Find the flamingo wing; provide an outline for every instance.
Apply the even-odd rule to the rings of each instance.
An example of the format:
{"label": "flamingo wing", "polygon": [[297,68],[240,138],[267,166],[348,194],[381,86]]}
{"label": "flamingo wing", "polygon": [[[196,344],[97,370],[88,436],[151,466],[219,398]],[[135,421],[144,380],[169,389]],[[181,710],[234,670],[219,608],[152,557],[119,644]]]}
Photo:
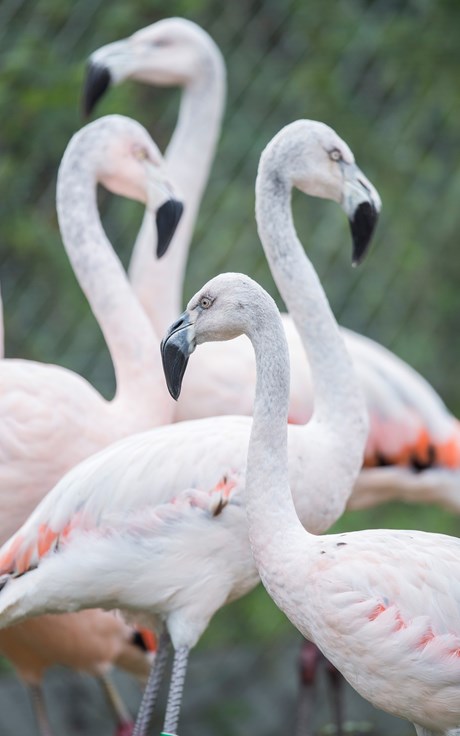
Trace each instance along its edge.
{"label": "flamingo wing", "polygon": [[37,541],[27,547],[19,547],[14,557],[14,569],[18,571],[24,568],[23,557],[28,553],[26,574],[4,580],[5,586],[0,595],[0,622],[2,627],[17,623],[28,616],[51,612],[56,613],[96,607],[111,609],[117,607],[130,613],[134,619],[155,628],[157,616],[173,616],[168,626],[174,642],[186,637],[187,646],[193,646],[206,627],[211,617],[224,603],[249,591],[258,581],[244,522],[245,513],[237,480],[225,478],[209,491],[188,488],[164,504],[139,506],[130,512],[110,512],[94,526],[80,524],[61,534],[40,556]]}
{"label": "flamingo wing", "polygon": [[[245,441],[228,442],[229,438],[237,439],[243,430],[248,431],[251,422],[245,418],[236,418],[234,423],[224,418],[218,421],[204,420],[198,424],[184,423],[160,428],[126,438],[86,459],[67,473],[37,507],[25,523],[0,550],[0,574],[20,574],[37,565],[40,558],[64,542],[75,529],[83,531],[107,526],[114,518],[135,514],[137,509],[154,508],[183,494],[198,489],[210,489],[218,487],[227,478],[235,476],[231,463],[237,468],[244,467]],[[239,454],[232,451],[232,447],[241,448]],[[214,468],[209,461],[209,457],[214,457]],[[180,463],[176,458],[180,448]]]}
{"label": "flamingo wing", "polygon": [[328,536],[317,560],[316,571],[318,584],[325,596],[325,585],[334,608],[343,610],[333,625],[361,637],[361,631],[369,630],[369,636],[375,636],[380,626],[382,635],[403,633],[407,637],[414,637],[413,645],[421,648],[436,638],[440,641],[445,637],[460,650],[460,540],[449,536],[416,531],[404,532],[389,530],[367,530],[367,531]]}
{"label": "flamingo wing", "polygon": [[313,564],[313,584],[308,587],[308,604],[313,615],[311,637],[357,691],[376,706],[435,730],[451,728],[458,713],[458,692],[460,683],[460,540],[442,535],[412,531],[371,530],[362,532],[325,537],[318,546],[318,554]]}

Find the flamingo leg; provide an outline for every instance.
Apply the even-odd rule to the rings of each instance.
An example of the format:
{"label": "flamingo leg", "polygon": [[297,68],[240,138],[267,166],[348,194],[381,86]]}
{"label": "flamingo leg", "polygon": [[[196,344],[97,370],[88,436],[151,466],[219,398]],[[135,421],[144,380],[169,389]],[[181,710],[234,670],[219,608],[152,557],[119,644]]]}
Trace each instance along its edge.
{"label": "flamingo leg", "polygon": [[156,701],[163,676],[169,652],[170,641],[168,633],[163,631],[158,640],[158,646],[154,662],[152,666],[140,706],[132,736],[146,736],[146,735]]}
{"label": "flamingo leg", "polygon": [[177,729],[183,692],[184,684],[188,661],[189,651],[189,647],[183,646],[176,650],[174,658],[170,687],[163,730],[161,736],[175,736]]}
{"label": "flamingo leg", "polygon": [[344,736],[344,718],[343,695],[343,678],[341,674],[330,661],[325,658],[326,674],[331,686],[331,693],[332,707],[335,717],[336,736]]}
{"label": "flamingo leg", "polygon": [[52,733],[48,717],[44,694],[42,686],[39,684],[29,685],[32,698],[32,701],[36,717],[40,736],[52,736]]}
{"label": "flamingo leg", "polygon": [[322,654],[314,644],[308,640],[304,640],[301,647],[299,662],[299,678],[300,682],[296,729],[296,736],[313,736],[314,731],[312,723],[313,719],[316,679],[319,663],[322,658]]}
{"label": "flamingo leg", "polygon": [[114,683],[108,674],[103,674],[98,678],[103,687],[108,701],[112,708],[118,723],[118,727],[117,736],[124,736],[124,734],[130,734],[134,724],[133,720]]}

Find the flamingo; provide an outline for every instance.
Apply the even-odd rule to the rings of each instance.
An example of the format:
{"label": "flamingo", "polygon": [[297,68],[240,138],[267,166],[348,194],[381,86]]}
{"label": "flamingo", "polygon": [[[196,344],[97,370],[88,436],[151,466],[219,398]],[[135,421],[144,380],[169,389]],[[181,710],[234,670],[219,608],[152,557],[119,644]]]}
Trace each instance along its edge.
{"label": "flamingo", "polygon": [[[144,129],[137,123],[121,116],[110,116],[88,126],[75,135],[68,146],[59,171],[57,196],[59,222],[67,253],[101,327],[112,355],[117,381],[117,392],[113,401],[107,401],[79,375],[60,367],[23,360],[5,359],[0,362],[0,539],[4,542],[25,519],[45,494],[68,469],[93,452],[130,433],[170,421],[172,403],[163,387],[161,360],[154,345],[160,342],[128,284],[123,270],[104,233],[97,213],[96,184],[98,180],[113,191],[146,202],[149,218],[156,211],[160,247],[164,248],[170,238],[181,207],[173,194],[160,153]],[[120,661],[131,671],[146,675],[150,666],[133,642],[134,631],[121,620],[103,611],[91,611],[68,619],[51,617],[23,625],[0,635],[0,648],[12,660],[22,677],[34,689],[39,724],[44,734],[49,732],[39,686],[45,669],[53,663],[64,664],[102,675],[112,663]],[[118,700],[111,698],[122,723],[126,715],[118,706]],[[103,678],[110,697],[113,690]]]}
{"label": "flamingo", "polygon": [[[165,156],[174,179],[180,186],[187,204],[187,210],[170,250],[164,259],[155,262],[151,253],[151,221],[144,221],[139,233],[130,268],[132,284],[152,322],[161,334],[180,309],[185,265],[199,206],[220,131],[225,92],[225,69],[221,54],[209,35],[193,22],[173,17],[150,25],[129,37],[99,48],[90,57],[83,98],[84,110],[88,115],[109,86],[130,78],[149,84],[182,86],[183,92],[178,123]],[[342,333],[364,390],[370,418],[370,427],[363,468],[349,501],[349,509],[365,508],[394,499],[412,502],[436,503],[460,513],[460,425],[430,385],[413,369],[389,351],[370,339],[344,329]],[[179,420],[229,414],[252,415],[256,373],[253,352],[249,342],[242,338],[232,342],[207,344],[191,363],[174,418]],[[310,370],[300,338],[290,317],[282,315],[291,357],[291,384],[289,422],[301,424],[307,422],[313,411],[312,384]]]}
{"label": "flamingo", "polygon": [[[222,416],[168,425],[120,441],[76,466],[59,482],[0,552],[0,569],[9,581],[0,595],[0,626],[12,625],[31,615],[93,607],[120,608],[155,630],[159,637],[156,668],[151,675],[135,729],[136,736],[144,735],[160,680],[170,637],[175,651],[172,679],[163,731],[175,734],[188,655],[219,607],[249,591],[258,581],[248,542],[244,504],[246,457],[251,424],[250,417]],[[350,363],[343,368],[343,388],[336,393],[334,407],[337,424],[337,452],[341,447],[343,434],[363,437],[337,465],[327,460],[336,436],[332,431],[327,444],[307,426],[289,425],[290,473],[300,519],[315,533],[328,528],[341,514],[361,464],[368,419],[363,398]],[[285,128],[285,138],[295,147],[297,164],[293,171],[302,192],[339,201],[353,224],[355,257],[361,257],[368,246],[380,206],[378,193],[357,166],[349,148],[329,126],[313,121],[298,121]],[[307,347],[316,335],[308,318],[314,306],[302,279],[304,254],[299,244],[287,242],[281,258],[275,238],[267,238],[262,241],[281,291]],[[178,321],[163,346],[164,361],[173,377],[180,378],[185,367],[174,341],[187,334],[184,319]],[[312,455],[324,466],[321,493],[311,495],[304,486],[309,475]],[[338,342],[337,351],[345,352],[335,323],[330,313],[331,342]],[[198,302],[192,300],[187,314],[209,308],[206,298],[200,297]],[[330,376],[325,373],[322,380],[328,389]],[[277,189],[275,175],[267,183]],[[329,310],[325,296],[323,308]]]}
{"label": "flamingo", "polygon": [[[282,324],[275,302],[262,288],[246,276],[227,274],[211,280],[190,302],[186,312],[167,336],[174,363],[166,361],[172,392],[178,394],[184,366],[195,346],[206,340],[229,339],[244,333],[254,345],[258,374],[253,422],[248,452],[245,504],[252,552],[262,581],[271,598],[303,635],[316,643],[353,687],[375,706],[412,722],[419,736],[447,736],[460,728],[460,540],[446,535],[414,531],[371,530],[320,536],[309,533],[299,520],[290,487],[287,422],[289,394],[289,351]],[[347,389],[348,361],[346,352],[334,336],[324,294],[311,264],[306,259],[298,280],[308,284],[312,341],[309,354],[315,387],[315,411],[309,426],[317,442],[321,435],[325,447],[331,441],[330,462],[338,463],[352,451],[357,457],[359,446],[364,450],[365,432],[342,432],[342,448],[337,445],[338,419],[335,397]],[[279,258],[287,265],[296,232],[286,216],[290,188],[299,181],[291,172],[296,149],[288,146],[282,132],[262,154],[257,184],[257,215],[260,238],[277,240]],[[309,473],[310,493],[320,492],[327,467],[311,452]],[[355,424],[362,426],[362,415],[357,411]]]}

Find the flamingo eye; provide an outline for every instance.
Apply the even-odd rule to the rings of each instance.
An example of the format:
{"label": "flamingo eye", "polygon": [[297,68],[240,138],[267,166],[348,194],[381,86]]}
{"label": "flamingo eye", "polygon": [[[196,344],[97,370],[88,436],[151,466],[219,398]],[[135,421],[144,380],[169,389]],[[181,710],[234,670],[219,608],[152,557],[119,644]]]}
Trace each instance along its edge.
{"label": "flamingo eye", "polygon": [[143,161],[149,158],[147,150],[143,147],[136,144],[133,148],[133,154],[136,159],[140,161]]}
{"label": "flamingo eye", "polygon": [[341,153],[339,149],[335,148],[329,152],[330,159],[337,162],[342,160],[343,158]]}
{"label": "flamingo eye", "polygon": [[200,300],[199,304],[202,309],[209,309],[214,301],[209,297],[205,296],[203,296]]}

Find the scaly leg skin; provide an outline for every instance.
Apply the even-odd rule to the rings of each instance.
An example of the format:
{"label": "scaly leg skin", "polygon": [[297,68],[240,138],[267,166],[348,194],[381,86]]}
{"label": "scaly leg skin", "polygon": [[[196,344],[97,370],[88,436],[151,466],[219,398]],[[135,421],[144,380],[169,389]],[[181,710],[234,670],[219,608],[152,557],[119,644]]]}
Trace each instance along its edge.
{"label": "scaly leg skin", "polygon": [[164,726],[161,736],[176,736],[184,685],[189,653],[189,648],[184,646],[177,649],[174,657],[170,688],[168,698]]}
{"label": "scaly leg skin", "polygon": [[117,726],[116,736],[131,736],[132,732],[133,732],[134,722],[116,687],[108,674],[103,674],[98,678],[104,689],[107,698],[112,708],[117,720]]}
{"label": "scaly leg skin", "polygon": [[30,685],[29,687],[39,730],[40,736],[52,736],[51,728],[49,723],[42,685]]}
{"label": "scaly leg skin", "polygon": [[322,654],[314,644],[308,640],[304,640],[301,647],[299,663],[300,686],[299,687],[299,697],[297,713],[297,721],[295,730],[296,736],[313,736],[312,716],[314,711],[314,700],[316,679],[319,663],[322,658]]}
{"label": "scaly leg skin", "polygon": [[164,631],[158,639],[158,646],[154,662],[152,666],[140,706],[132,736],[146,736],[157,698],[169,652],[170,641],[168,633]]}

